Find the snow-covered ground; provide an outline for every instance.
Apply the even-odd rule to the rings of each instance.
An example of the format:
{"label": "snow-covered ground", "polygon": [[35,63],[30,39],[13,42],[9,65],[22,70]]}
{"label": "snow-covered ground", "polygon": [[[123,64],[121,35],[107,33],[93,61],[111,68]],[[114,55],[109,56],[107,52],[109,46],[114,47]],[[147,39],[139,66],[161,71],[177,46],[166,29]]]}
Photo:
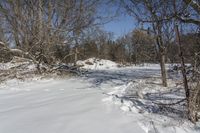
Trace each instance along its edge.
{"label": "snow-covered ground", "polygon": [[83,68],[86,69],[99,70],[112,69],[116,69],[118,66],[118,64],[109,60],[94,58],[89,58],[89,59],[81,61],[77,61],[77,64]]}
{"label": "snow-covered ground", "polygon": [[[90,67],[88,73],[80,77],[76,77],[64,79],[53,79],[35,80],[27,82],[21,82],[16,80],[12,80],[0,85],[0,133],[103,133],[101,132],[110,133],[200,133],[200,126],[192,124],[185,119],[184,116],[184,105],[175,106],[168,110],[157,105],[157,103],[161,102],[165,103],[174,102],[183,98],[184,97],[182,89],[177,86],[178,90],[174,88],[175,85],[173,80],[170,80],[170,86],[167,88],[161,87],[159,77],[159,65],[154,65],[153,64],[143,67],[139,66],[125,67],[118,68],[117,65],[112,69],[105,67],[102,69],[98,69]],[[107,60],[104,60],[105,66],[110,66],[111,63],[106,64]]]}
{"label": "snow-covered ground", "polygon": [[104,96],[101,90],[92,87],[93,85],[81,79],[68,79],[66,80],[50,80],[38,81],[30,83],[20,83],[16,84],[11,82],[3,87],[1,87],[0,94],[0,133],[100,133],[104,132],[113,133],[121,133],[125,132],[130,133],[136,131],[142,133],[144,132],[142,128],[135,122],[136,118],[123,114],[118,108],[113,105],[108,105],[101,101]]}

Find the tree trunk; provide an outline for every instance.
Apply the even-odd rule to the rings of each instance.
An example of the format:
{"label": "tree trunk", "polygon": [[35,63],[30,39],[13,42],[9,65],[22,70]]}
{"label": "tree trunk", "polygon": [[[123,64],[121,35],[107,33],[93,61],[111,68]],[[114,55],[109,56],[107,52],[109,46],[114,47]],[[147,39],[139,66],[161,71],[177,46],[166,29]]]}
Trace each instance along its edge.
{"label": "tree trunk", "polygon": [[186,72],[185,63],[184,59],[182,46],[180,38],[179,29],[177,24],[176,23],[175,28],[177,42],[179,46],[179,54],[181,61],[182,73],[184,86],[186,99],[187,101],[188,116],[189,120],[193,121],[191,122],[196,122],[197,118],[197,116],[195,112],[196,112],[196,102],[191,99],[195,99],[192,97],[191,96],[190,91],[188,86],[188,82]]}
{"label": "tree trunk", "polygon": [[188,84],[186,72],[185,63],[183,55],[182,45],[181,44],[179,32],[178,25],[175,26],[176,36],[177,42],[179,46],[179,54],[181,61],[182,73],[184,85],[185,93],[187,101],[189,101],[189,96],[190,96]]}
{"label": "tree trunk", "polygon": [[160,58],[160,63],[161,71],[162,79],[162,83],[164,87],[167,87],[167,78],[166,74],[165,61],[165,54],[161,53]]}
{"label": "tree trunk", "polygon": [[76,66],[76,63],[78,59],[78,50],[76,46],[75,51],[74,57],[75,55],[74,60],[74,66]]}
{"label": "tree trunk", "polygon": [[17,48],[21,48],[21,47],[18,35],[16,30],[15,29],[13,35],[14,33],[14,37],[15,43]]}
{"label": "tree trunk", "polygon": [[165,64],[165,57],[166,53],[165,48],[163,42],[161,27],[161,25],[158,21],[157,23],[153,23],[153,27],[156,37],[156,46],[158,49],[157,53],[159,57],[159,60],[161,69],[162,83],[164,87],[167,87],[167,78]]}
{"label": "tree trunk", "polygon": [[42,34],[42,0],[38,0],[38,40],[41,41],[43,35]]}

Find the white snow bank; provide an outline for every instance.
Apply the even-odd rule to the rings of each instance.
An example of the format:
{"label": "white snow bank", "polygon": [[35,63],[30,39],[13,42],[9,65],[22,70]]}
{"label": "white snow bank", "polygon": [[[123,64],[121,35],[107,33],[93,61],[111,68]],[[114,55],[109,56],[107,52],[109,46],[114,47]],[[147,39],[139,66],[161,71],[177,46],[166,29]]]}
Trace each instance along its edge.
{"label": "white snow bank", "polygon": [[[134,69],[141,70],[145,70],[149,69],[154,70],[152,69],[156,70],[160,70],[160,65],[158,64],[149,63],[145,63],[134,65],[136,64],[128,65],[124,65],[114,62],[110,60],[96,58],[92,57],[94,58],[90,58],[85,60],[80,60],[76,62],[78,66],[82,67],[81,68],[93,70],[105,70],[110,69],[108,70],[114,69],[118,69],[119,67],[124,68]],[[171,64],[166,64],[166,69],[167,69],[171,68]]]}
{"label": "white snow bank", "polygon": [[25,70],[36,70],[37,65],[32,62],[31,60],[23,58],[15,57],[12,59],[12,61],[5,63],[0,63],[0,70],[7,70],[15,68],[19,68]]}
{"label": "white snow bank", "polygon": [[93,58],[89,58],[89,59],[82,61],[77,61],[77,65],[81,66],[81,68],[95,70],[100,70],[109,69],[113,69],[117,68],[118,64],[112,61],[103,59]]}
{"label": "white snow bank", "polygon": [[0,133],[105,133],[145,133],[143,129],[136,123],[132,123],[135,117],[131,117],[124,115],[121,111],[117,109],[112,106],[106,106],[101,100],[102,96],[101,92],[97,89],[88,89],[91,85],[87,81],[83,81],[78,78],[73,79],[61,80],[53,80],[43,82],[39,81],[30,83],[20,84],[16,86],[14,90],[10,87],[11,83],[6,87],[0,88]]}
{"label": "white snow bank", "polygon": [[107,97],[102,99],[103,102],[112,103],[117,106],[123,111],[138,116],[138,115],[142,116],[138,122],[138,123],[145,132],[150,133],[148,132],[165,133],[171,132],[174,133],[195,133],[199,132],[199,125],[194,125],[187,120],[184,116],[184,102],[176,105],[170,106],[170,108],[164,107],[163,105],[159,105],[159,103],[167,104],[170,103],[174,103],[184,98],[183,90],[175,88],[172,81],[169,82],[169,88],[163,87],[159,84],[159,79],[143,79],[139,79],[126,83],[128,84],[118,86],[113,88],[110,92],[106,93]]}

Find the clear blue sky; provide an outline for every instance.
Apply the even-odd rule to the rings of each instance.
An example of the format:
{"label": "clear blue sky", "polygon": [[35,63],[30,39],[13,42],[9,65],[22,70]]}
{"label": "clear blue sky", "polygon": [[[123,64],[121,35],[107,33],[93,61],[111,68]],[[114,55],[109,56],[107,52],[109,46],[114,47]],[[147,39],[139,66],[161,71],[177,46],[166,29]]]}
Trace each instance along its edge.
{"label": "clear blue sky", "polygon": [[116,39],[118,37],[122,36],[131,31],[135,28],[137,24],[135,23],[134,18],[130,16],[125,13],[124,8],[120,7],[119,3],[117,2],[113,4],[113,3],[108,4],[106,3],[103,4],[98,11],[100,15],[106,16],[106,17],[111,15],[112,16],[117,16],[112,21],[104,25],[104,30],[108,32],[113,32],[114,34],[114,39]]}
{"label": "clear blue sky", "polygon": [[133,17],[123,15],[116,18],[116,19],[104,25],[104,29],[109,32],[113,32],[114,34],[114,38],[116,38],[120,36],[122,36],[131,31],[136,27],[136,24],[133,18]]}

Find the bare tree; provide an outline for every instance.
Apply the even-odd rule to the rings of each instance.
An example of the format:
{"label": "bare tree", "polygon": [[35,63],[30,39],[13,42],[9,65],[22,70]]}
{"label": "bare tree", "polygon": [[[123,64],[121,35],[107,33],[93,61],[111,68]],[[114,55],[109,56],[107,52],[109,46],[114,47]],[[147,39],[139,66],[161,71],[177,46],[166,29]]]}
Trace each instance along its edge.
{"label": "bare tree", "polygon": [[[198,84],[199,86],[199,81],[197,80],[199,76],[198,77],[194,68],[194,78],[191,79],[195,79],[189,84],[193,84],[189,87],[188,82],[186,70],[185,65],[185,61],[183,53],[183,46],[181,41],[179,27],[178,23],[179,21],[183,23],[196,24],[194,25],[200,26],[200,22],[198,18],[199,18],[200,12],[200,8],[199,1],[191,0],[183,0],[183,3],[180,4],[180,2],[175,0],[174,1],[174,5],[173,3],[174,11],[173,13],[175,17],[175,30],[176,34],[177,42],[179,45],[179,53],[181,61],[182,70],[183,80],[186,98],[187,102],[188,114],[189,119],[193,122],[196,122],[197,120],[197,105],[198,107],[197,99],[200,90],[199,89]],[[197,85],[195,87],[193,86],[196,82]],[[192,10],[190,8],[191,6]],[[180,5],[182,6],[177,6]],[[194,15],[191,15],[192,14]]]}
{"label": "bare tree", "polygon": [[[200,15],[200,1],[198,0],[184,0],[182,1],[186,4],[184,5],[183,6],[181,12],[178,14],[176,14],[176,17],[181,21],[185,23],[190,23],[195,24],[199,26],[200,26],[200,22],[199,17],[198,15]],[[189,7],[191,7],[193,11],[192,10],[193,14],[194,14],[194,11],[197,15],[198,13],[197,17],[195,14],[196,17],[193,17],[194,15],[191,15],[191,9],[189,14],[184,14],[187,9],[188,11]]]}
{"label": "bare tree", "polygon": [[81,1],[67,0],[62,1],[48,0],[31,0],[33,1],[25,0],[21,0],[15,1],[5,0],[0,2],[0,16],[4,18],[4,26],[7,27],[5,32],[6,36],[10,36],[10,41],[14,43],[16,47],[35,56],[35,58],[47,63],[52,63],[56,60],[54,54],[56,53],[55,48],[58,45],[62,46],[67,45],[73,45],[75,39],[74,35],[78,35],[84,30],[93,25],[95,25],[97,19],[96,12],[99,2],[98,0],[97,1],[91,0],[93,1],[85,0],[87,1],[79,0]]}
{"label": "bare tree", "polygon": [[138,21],[140,23],[146,23],[153,28],[151,28],[152,30],[150,31],[154,34],[156,47],[158,51],[158,55],[161,68],[162,80],[163,86],[167,86],[167,79],[165,66],[166,52],[166,45],[164,41],[163,28],[165,26],[164,24],[168,22],[168,20],[167,16],[169,16],[169,14],[168,10],[170,10],[168,6],[168,2],[167,2],[163,0],[154,0],[156,1],[148,0],[132,0],[128,1],[122,1],[122,3],[126,9],[129,14],[134,16]]}

